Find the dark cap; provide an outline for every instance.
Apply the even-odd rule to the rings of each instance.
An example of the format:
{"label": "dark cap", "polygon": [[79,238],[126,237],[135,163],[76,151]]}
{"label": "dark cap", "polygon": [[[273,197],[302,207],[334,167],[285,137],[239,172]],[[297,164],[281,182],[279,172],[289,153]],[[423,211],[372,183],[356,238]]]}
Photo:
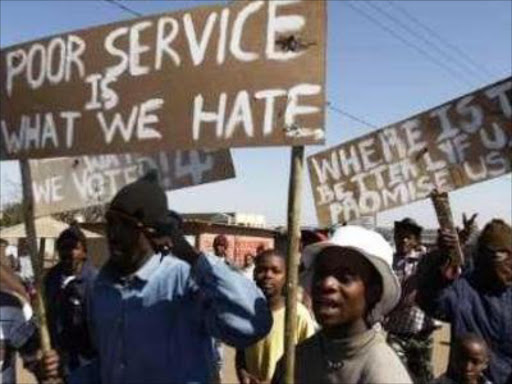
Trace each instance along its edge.
{"label": "dark cap", "polygon": [[506,223],[502,220],[498,219],[493,219],[486,225],[480,235],[478,242],[478,247],[487,249],[493,251],[505,251],[512,252],[512,230],[511,226]]}
{"label": "dark cap", "polygon": [[157,175],[155,171],[151,171],[136,181],[123,187],[114,197],[110,205],[110,210],[120,212],[133,218],[148,227],[155,227],[167,222],[168,215],[167,198],[165,192],[159,184]]}
{"label": "dark cap", "polygon": [[414,219],[407,217],[400,221],[395,221],[394,226],[394,230],[396,231],[400,229],[405,230],[409,230],[418,236],[418,237],[421,236],[423,229]]}

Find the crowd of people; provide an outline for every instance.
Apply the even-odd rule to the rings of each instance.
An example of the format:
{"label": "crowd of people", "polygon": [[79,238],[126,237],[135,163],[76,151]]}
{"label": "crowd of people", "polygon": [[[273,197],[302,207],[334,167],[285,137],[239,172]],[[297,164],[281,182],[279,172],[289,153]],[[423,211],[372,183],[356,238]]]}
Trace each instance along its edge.
{"label": "crowd of people", "polygon": [[[42,383],[220,383],[223,365],[228,364],[223,355],[223,344],[236,348],[235,370],[240,384],[285,383],[284,340],[286,284],[286,258],[279,250],[262,248],[243,270],[231,264],[228,255],[229,242],[223,234],[214,239],[212,255],[196,249],[184,238],[180,216],[168,209],[166,195],[154,176],[150,174],[118,191],[105,215],[110,257],[98,271],[88,260],[86,239],[78,225],[72,225],[59,236],[55,245],[61,260],[44,275],[44,293],[52,350],[42,352],[36,320],[32,312],[26,288],[4,262],[1,268],[0,315],[0,383],[15,383],[14,356],[18,352],[25,365]],[[410,217],[394,223],[394,248],[380,233],[354,225],[340,226],[327,236],[320,232],[303,236],[300,272],[301,300],[298,304],[295,335],[296,351],[294,383],[422,383],[512,384],[512,229],[504,220],[494,219],[477,232],[474,215],[457,234],[440,227],[437,245],[427,248],[422,243],[422,227]],[[448,368],[442,376],[435,378],[432,365],[433,335],[441,320],[451,325],[451,344]],[[465,265],[458,265],[450,256],[458,242],[462,243],[465,255]]]}

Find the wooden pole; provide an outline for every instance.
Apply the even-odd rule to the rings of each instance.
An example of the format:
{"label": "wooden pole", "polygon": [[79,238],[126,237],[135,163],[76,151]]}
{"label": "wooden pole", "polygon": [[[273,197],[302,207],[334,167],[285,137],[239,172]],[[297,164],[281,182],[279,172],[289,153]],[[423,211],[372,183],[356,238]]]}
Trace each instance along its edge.
{"label": "wooden pole", "polygon": [[291,155],[291,166],[289,188],[289,194],[287,220],[288,239],[287,256],[287,269],[285,325],[284,354],[285,364],[285,384],[294,384],[295,360],[295,340],[297,321],[297,301],[298,279],[298,270],[300,259],[299,247],[300,239],[301,196],[303,175],[304,159],[304,146],[297,146],[292,148]]}
{"label": "wooden pole", "polygon": [[449,256],[453,264],[458,265],[464,265],[464,255],[457,234],[457,230],[454,223],[449,200],[448,193],[445,192],[441,193],[434,189],[430,196],[433,203],[439,224],[442,229],[446,229],[456,235],[457,242],[456,247]]}
{"label": "wooden pole", "polygon": [[35,313],[39,324],[41,349],[43,353],[50,350],[51,346],[47,323],[45,307],[43,297],[43,260],[39,258],[37,246],[37,241],[34,214],[34,205],[31,175],[29,162],[26,158],[20,161],[20,167],[22,180],[23,200],[23,210],[26,233],[27,245],[34,272],[36,291],[35,303],[33,303]]}

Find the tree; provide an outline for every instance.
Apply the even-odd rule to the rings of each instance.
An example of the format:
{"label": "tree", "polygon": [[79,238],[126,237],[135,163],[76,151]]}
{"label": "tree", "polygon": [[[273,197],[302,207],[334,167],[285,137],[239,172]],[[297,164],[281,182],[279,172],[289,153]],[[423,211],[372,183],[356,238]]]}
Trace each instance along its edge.
{"label": "tree", "polygon": [[23,222],[23,206],[22,202],[13,202],[11,203],[7,203],[4,205],[0,219],[0,227],[7,227],[15,225]]}

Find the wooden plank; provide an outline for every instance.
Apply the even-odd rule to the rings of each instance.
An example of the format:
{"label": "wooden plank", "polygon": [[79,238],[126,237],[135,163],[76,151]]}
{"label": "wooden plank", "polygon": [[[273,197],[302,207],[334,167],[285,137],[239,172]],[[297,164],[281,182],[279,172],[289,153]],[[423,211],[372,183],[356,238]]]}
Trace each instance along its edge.
{"label": "wooden plank", "polygon": [[285,368],[285,384],[294,384],[295,360],[295,349],[297,321],[298,272],[300,260],[299,243],[300,245],[300,226],[304,159],[304,147],[293,147],[291,151],[291,169],[290,174],[288,206],[287,221],[288,237],[287,258],[286,294],[284,354]]}
{"label": "wooden plank", "polygon": [[26,229],[28,249],[34,273],[36,289],[35,302],[33,304],[34,311],[38,322],[41,350],[47,353],[51,348],[51,344],[48,330],[45,305],[44,306],[43,260],[39,258],[37,246],[37,238],[34,219],[34,205],[32,193],[30,167],[27,160],[21,160],[20,167],[22,180],[23,198],[23,210]]}
{"label": "wooden plank", "polygon": [[434,108],[356,139],[341,144],[309,157],[308,164],[319,225],[327,226],[345,222],[427,198],[435,188],[440,192],[447,192],[507,174],[511,171],[512,150],[510,144],[512,140],[512,78],[510,77]]}
{"label": "wooden plank", "polygon": [[315,144],[320,144],[324,141],[326,8],[325,1],[296,0],[287,2],[265,1],[237,1],[230,5],[217,5],[135,19],[60,35],[3,49],[0,53],[0,97],[2,101],[0,159],[38,158],[107,153],[153,153],[157,150]]}
{"label": "wooden plank", "polygon": [[42,216],[109,203],[119,189],[140,177],[151,169],[157,170],[162,187],[167,190],[173,190],[235,177],[235,173],[230,150],[221,150],[209,152],[192,150],[188,151],[179,151],[161,152],[156,154],[140,155],[133,154],[88,156],[37,160],[30,161],[35,201],[35,216]]}

